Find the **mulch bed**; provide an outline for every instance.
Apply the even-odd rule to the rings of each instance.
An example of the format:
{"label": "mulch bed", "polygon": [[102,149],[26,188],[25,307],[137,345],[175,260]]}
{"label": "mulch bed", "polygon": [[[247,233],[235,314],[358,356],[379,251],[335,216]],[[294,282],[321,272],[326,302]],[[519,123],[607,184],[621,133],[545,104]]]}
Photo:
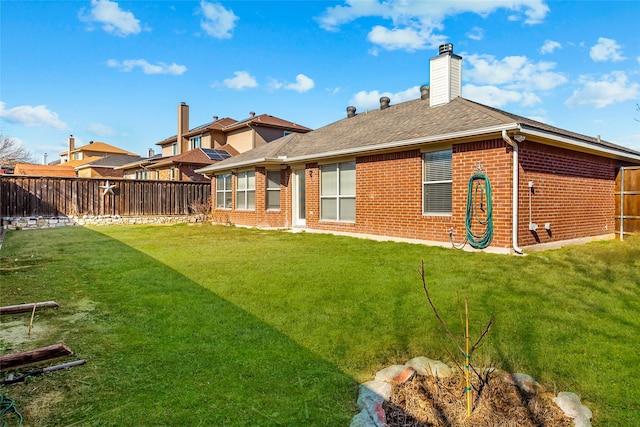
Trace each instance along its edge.
{"label": "mulch bed", "polygon": [[509,374],[502,371],[484,373],[484,385],[478,378],[472,379],[474,390],[472,395],[473,409],[471,417],[467,417],[465,390],[466,385],[464,375],[458,373],[448,378],[416,375],[411,380],[401,384],[394,384],[390,401],[385,403],[386,420],[389,427],[450,427],[454,426],[469,427],[574,427],[573,420],[563,413],[552,400],[555,395],[546,391],[538,385],[528,390],[518,387]]}

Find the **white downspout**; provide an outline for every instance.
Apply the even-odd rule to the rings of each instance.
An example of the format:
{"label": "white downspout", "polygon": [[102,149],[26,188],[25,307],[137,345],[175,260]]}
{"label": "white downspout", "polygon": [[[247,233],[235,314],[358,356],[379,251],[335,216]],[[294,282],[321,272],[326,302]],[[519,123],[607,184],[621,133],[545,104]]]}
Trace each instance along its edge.
{"label": "white downspout", "polygon": [[513,168],[512,191],[512,198],[513,202],[512,209],[512,246],[514,251],[519,254],[523,254],[523,250],[518,245],[518,216],[519,194],[519,171],[518,148],[518,144],[508,136],[506,130],[502,130],[502,139],[513,148]]}

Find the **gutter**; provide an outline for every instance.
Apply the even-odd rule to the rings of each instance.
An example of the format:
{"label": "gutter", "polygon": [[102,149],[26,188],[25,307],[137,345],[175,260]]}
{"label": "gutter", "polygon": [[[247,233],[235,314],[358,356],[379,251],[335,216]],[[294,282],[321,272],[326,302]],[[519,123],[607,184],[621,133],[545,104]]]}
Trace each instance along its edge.
{"label": "gutter", "polygon": [[523,250],[518,245],[518,217],[519,195],[519,171],[518,148],[517,142],[511,139],[508,135],[506,130],[502,130],[502,137],[505,142],[513,148],[513,166],[512,189],[512,246],[514,251],[519,254],[523,254]]}

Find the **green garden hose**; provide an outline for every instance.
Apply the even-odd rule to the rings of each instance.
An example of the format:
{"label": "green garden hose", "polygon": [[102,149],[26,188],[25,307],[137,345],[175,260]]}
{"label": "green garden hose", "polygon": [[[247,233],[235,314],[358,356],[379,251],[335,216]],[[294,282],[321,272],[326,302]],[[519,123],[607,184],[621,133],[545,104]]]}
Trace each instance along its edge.
{"label": "green garden hose", "polygon": [[14,400],[4,395],[0,395],[0,415],[2,418],[2,427],[7,427],[8,423],[6,419],[6,415],[10,412],[14,413],[18,419],[18,426],[21,426],[23,422],[23,418],[19,411],[16,409]]}
{"label": "green garden hose", "polygon": [[[475,173],[470,179],[468,183],[468,189],[465,220],[466,236],[464,242],[460,245],[456,245],[453,241],[453,228],[449,233],[451,242],[454,247],[460,249],[468,242],[473,247],[477,249],[483,249],[489,246],[492,240],[493,236],[492,201],[492,195],[490,182],[487,176],[481,173]],[[480,227],[482,231],[474,231],[474,224]]]}

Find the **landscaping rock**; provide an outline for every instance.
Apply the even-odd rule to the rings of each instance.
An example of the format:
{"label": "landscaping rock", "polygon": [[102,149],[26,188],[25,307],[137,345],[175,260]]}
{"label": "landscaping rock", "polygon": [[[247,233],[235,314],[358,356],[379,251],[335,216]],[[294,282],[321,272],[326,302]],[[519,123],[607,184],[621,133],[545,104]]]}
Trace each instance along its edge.
{"label": "landscaping rock", "polygon": [[378,381],[384,381],[393,382],[395,378],[400,377],[406,375],[406,371],[407,367],[404,365],[392,365],[388,367],[381,370],[376,373],[375,380]]}
{"label": "landscaping rock", "polygon": [[414,369],[419,375],[428,376],[436,376],[440,378],[445,378],[449,377],[453,374],[453,370],[447,365],[440,361],[435,360],[422,356],[410,360],[404,365]]}
{"label": "landscaping rock", "polygon": [[376,420],[372,418],[367,410],[363,409],[360,413],[353,417],[349,427],[387,427],[386,421],[384,419],[384,411],[383,414],[382,421]]}
{"label": "landscaping rock", "polygon": [[360,385],[359,388],[359,394],[357,402],[358,407],[362,409],[366,407],[365,401],[369,400],[374,402],[381,403],[390,399],[392,392],[392,385],[388,382],[372,380]]}
{"label": "landscaping rock", "polygon": [[553,400],[560,409],[568,416],[574,419],[574,423],[576,427],[591,427],[590,419],[592,418],[592,413],[590,409],[581,403],[580,399],[577,394],[570,392],[560,392]]}
{"label": "landscaping rock", "polygon": [[506,379],[515,385],[523,391],[530,394],[536,392],[536,389],[542,387],[539,383],[535,381],[535,379],[529,375],[522,373],[504,373]]}

